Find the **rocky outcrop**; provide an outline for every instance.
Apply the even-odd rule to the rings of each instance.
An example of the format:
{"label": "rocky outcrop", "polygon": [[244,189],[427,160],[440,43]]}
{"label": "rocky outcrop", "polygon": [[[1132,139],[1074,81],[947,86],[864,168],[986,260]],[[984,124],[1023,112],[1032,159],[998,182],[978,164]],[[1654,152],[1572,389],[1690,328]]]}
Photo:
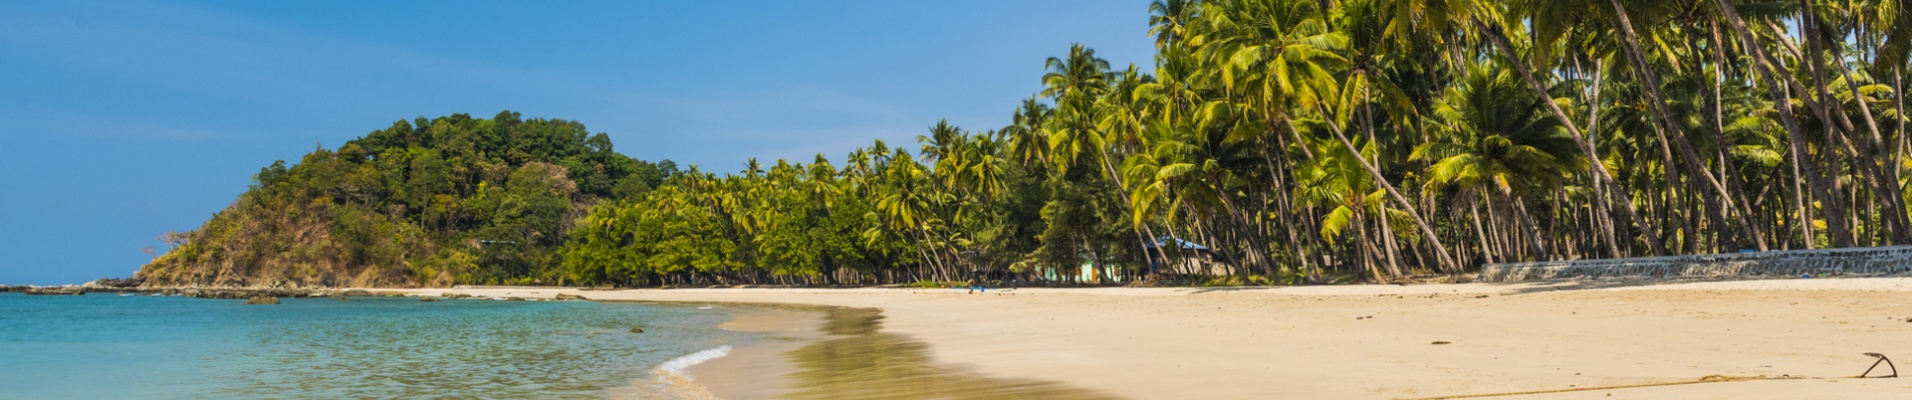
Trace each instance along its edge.
{"label": "rocky outcrop", "polygon": [[250,298],[241,304],[246,305],[276,305],[280,304],[280,300],[276,297],[260,295],[261,296],[255,296]]}
{"label": "rocky outcrop", "polygon": [[86,283],[80,286],[90,291],[128,291],[137,289],[143,281],[138,278],[103,278]]}
{"label": "rocky outcrop", "polygon": [[30,295],[82,295],[87,291],[79,286],[67,285],[69,286],[39,287],[31,287],[25,290],[25,294]]}
{"label": "rocky outcrop", "polygon": [[561,293],[556,295],[555,295],[554,299],[559,301],[574,300],[589,300],[583,296],[566,294]]}

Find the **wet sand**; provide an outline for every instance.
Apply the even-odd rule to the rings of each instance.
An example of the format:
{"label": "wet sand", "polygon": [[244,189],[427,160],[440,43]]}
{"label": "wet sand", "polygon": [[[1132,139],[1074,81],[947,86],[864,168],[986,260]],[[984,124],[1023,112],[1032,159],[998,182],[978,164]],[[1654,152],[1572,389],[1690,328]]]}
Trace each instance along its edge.
{"label": "wet sand", "polygon": [[[881,310],[881,330],[873,334],[795,337],[782,348],[743,349],[694,369],[693,375],[725,398],[925,398],[893,387],[1024,385],[1024,398],[1411,398],[1526,393],[1492,398],[1543,399],[1614,398],[1694,399],[1721,398],[1893,398],[1912,394],[1912,379],[1852,379],[1875,361],[1864,352],[1912,358],[1912,277],[1677,283],[1593,281],[1537,284],[1467,284],[1277,288],[1143,288],[998,290],[976,295],[946,289],[704,289],[585,291],[545,289],[462,289],[456,291],[487,296],[547,297],[562,292],[609,300],[814,304]],[[945,383],[916,379],[925,373],[870,372],[842,375],[863,365],[885,363],[938,370],[927,375],[973,377],[980,380]],[[767,322],[761,326],[794,327],[829,325],[828,320]],[[1621,388],[1612,387],[1697,382],[1707,383]]]}

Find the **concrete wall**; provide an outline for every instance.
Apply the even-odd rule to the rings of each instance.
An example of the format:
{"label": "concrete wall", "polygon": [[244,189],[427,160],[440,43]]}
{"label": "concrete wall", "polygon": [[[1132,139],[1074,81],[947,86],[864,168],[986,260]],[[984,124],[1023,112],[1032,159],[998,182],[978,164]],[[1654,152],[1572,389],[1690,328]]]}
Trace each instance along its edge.
{"label": "concrete wall", "polygon": [[1749,253],[1521,263],[1489,264],[1482,267],[1479,280],[1490,282],[1514,282],[1577,277],[1600,278],[1704,278],[1727,277],[1798,277],[1807,273],[1816,276],[1851,275],[1864,276],[1912,273],[1912,246],[1776,251]]}

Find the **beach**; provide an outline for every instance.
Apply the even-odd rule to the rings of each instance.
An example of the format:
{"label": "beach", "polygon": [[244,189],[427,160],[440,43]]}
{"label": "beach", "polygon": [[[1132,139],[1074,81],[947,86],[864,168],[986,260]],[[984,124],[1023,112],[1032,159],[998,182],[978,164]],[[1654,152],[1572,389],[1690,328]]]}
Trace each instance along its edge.
{"label": "beach", "polygon": [[[409,290],[418,296],[452,292],[491,297],[551,297],[564,292],[595,300],[814,305],[880,310],[880,330],[893,340],[925,349],[927,361],[948,374],[1000,380],[1058,397],[1177,398],[1431,398],[1507,394],[1490,398],[1551,399],[1600,398],[1882,398],[1912,393],[1912,380],[1854,378],[1876,361],[1867,352],[1912,358],[1912,278],[1853,278],[1670,283],[1641,281],[1575,281],[1515,284],[1370,285],[1264,288],[1156,288],[1000,289],[972,295],[961,289],[688,289],[585,290],[542,288]],[[788,354],[832,335],[818,332],[819,319],[790,316],[816,311],[787,311],[781,316],[738,317],[739,330],[792,332],[786,341],[741,349],[690,370],[699,383],[725,398],[796,397],[809,383]]]}

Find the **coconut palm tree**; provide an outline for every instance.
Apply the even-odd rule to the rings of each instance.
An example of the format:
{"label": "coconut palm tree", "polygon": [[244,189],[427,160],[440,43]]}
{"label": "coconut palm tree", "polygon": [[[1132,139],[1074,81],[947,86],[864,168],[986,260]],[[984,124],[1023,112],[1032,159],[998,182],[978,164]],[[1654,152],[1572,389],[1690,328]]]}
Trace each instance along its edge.
{"label": "coconut palm tree", "polygon": [[1448,89],[1436,107],[1435,141],[1424,143],[1415,148],[1411,158],[1431,162],[1426,174],[1428,191],[1438,191],[1451,186],[1469,195],[1482,195],[1497,199],[1499,204],[1508,204],[1539,255],[1547,254],[1546,242],[1527,204],[1527,199],[1558,190],[1569,176],[1584,167],[1564,129],[1542,109],[1542,99],[1534,98],[1511,72],[1497,65],[1485,64],[1471,67],[1460,83]]}

